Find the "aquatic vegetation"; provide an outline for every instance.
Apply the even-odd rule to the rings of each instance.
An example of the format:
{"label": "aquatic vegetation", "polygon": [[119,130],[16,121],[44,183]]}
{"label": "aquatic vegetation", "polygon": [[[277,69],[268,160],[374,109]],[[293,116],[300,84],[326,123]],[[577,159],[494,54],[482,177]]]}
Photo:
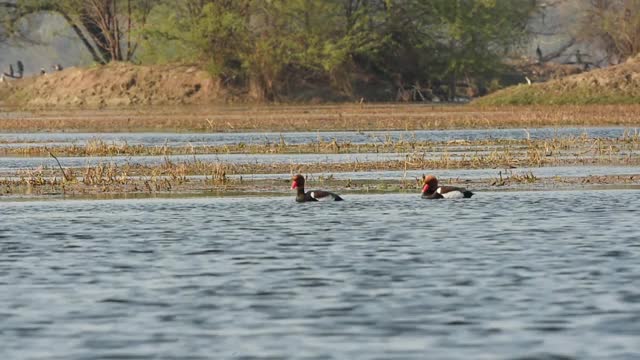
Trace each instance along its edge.
{"label": "aquatic vegetation", "polygon": [[[348,172],[391,171],[428,171],[442,169],[495,169],[498,176],[484,180],[489,187],[544,184],[547,180],[538,178],[530,172],[519,173],[518,168],[576,165],[640,166],[640,138],[637,121],[640,106],[533,107],[519,108],[497,107],[403,105],[347,105],[327,106],[237,107],[233,108],[156,109],[143,112],[131,110],[97,112],[93,111],[45,111],[40,113],[9,116],[0,123],[0,131],[197,131],[262,131],[313,130],[318,137],[303,143],[289,143],[284,136],[256,143],[238,142],[220,145],[181,143],[176,145],[168,142],[146,145],[100,139],[99,134],[85,143],[55,144],[41,139],[25,143],[18,140],[5,141],[0,148],[0,156],[29,157],[96,157],[87,161],[88,165],[39,167],[27,170],[3,170],[0,182],[0,194],[25,193],[55,194],[102,193],[219,192],[247,191],[253,187],[266,185],[246,180],[243,176],[254,174],[334,174]],[[528,136],[522,139],[492,138],[472,140],[418,140],[411,130],[418,129],[522,127],[527,135],[532,127],[576,125],[622,125],[634,126],[617,138],[594,138],[586,134],[539,139]],[[414,191],[413,179],[405,177],[391,181],[362,182],[338,180],[329,175],[316,181],[338,184],[351,191]],[[369,134],[367,142],[358,143],[321,136],[323,130],[351,130],[397,129],[408,130],[405,134]],[[296,162],[295,154],[358,154],[362,153],[381,154],[380,160],[366,161],[351,160],[348,155],[335,161],[323,161],[323,155],[315,161]],[[284,154],[271,162],[245,162],[225,159],[225,154]],[[111,162],[108,157],[126,157],[126,161]],[[267,186],[282,187],[278,182],[267,182]],[[216,155],[204,161],[199,155]],[[153,155],[156,159],[143,159]],[[180,160],[171,157],[182,155]]]}
{"label": "aquatic vegetation", "polygon": [[585,153],[603,154],[640,151],[640,137],[636,130],[627,129],[621,138],[590,138],[586,136],[576,136],[556,137],[549,139],[494,139],[439,141],[421,141],[400,139],[395,140],[388,136],[384,140],[378,139],[374,143],[354,144],[348,141],[340,142],[335,139],[328,141],[320,139],[316,142],[297,144],[287,144],[282,138],[279,143],[249,144],[242,143],[219,145],[194,145],[170,146],[166,143],[160,146],[130,145],[126,143],[107,142],[98,138],[90,140],[85,146],[76,145],[46,146],[35,144],[16,147],[0,147],[0,156],[48,156],[50,149],[58,156],[71,156],[75,157],[94,156],[145,156],[178,155],[233,154],[331,154],[370,153],[464,153],[494,151],[500,152],[527,152],[532,161],[538,158],[570,152]]}

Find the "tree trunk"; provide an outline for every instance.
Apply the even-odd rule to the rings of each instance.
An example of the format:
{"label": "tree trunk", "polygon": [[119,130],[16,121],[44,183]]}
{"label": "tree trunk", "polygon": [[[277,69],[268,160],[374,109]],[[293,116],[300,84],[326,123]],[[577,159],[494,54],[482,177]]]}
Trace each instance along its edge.
{"label": "tree trunk", "polygon": [[91,37],[96,46],[95,47],[96,50],[101,56],[104,60],[102,63],[106,63],[115,60],[112,58],[112,54],[108,46],[108,41],[104,33],[94,20],[90,13],[87,12],[87,9],[82,9],[81,24],[87,32]]}
{"label": "tree trunk", "polygon": [[455,73],[454,73],[450,75],[449,92],[449,101],[455,101],[456,95],[456,89],[457,77]]}
{"label": "tree trunk", "polygon": [[[83,22],[77,23],[62,9],[54,4],[39,8],[39,11],[56,13],[63,17],[67,23],[78,37],[92,57],[94,61],[101,64],[106,64],[108,57],[108,53],[91,43],[91,42],[85,35],[80,26],[87,28],[88,24]],[[0,8],[11,9],[18,9],[18,4],[11,2],[0,2]],[[17,14],[17,20],[31,13],[29,12],[25,13],[21,13]],[[89,30],[90,36],[95,36]]]}
{"label": "tree trunk", "polygon": [[264,101],[266,97],[266,92],[265,87],[262,80],[260,76],[251,75],[249,79],[249,96],[257,101]]}
{"label": "tree trunk", "polygon": [[112,32],[114,51],[115,49],[114,56],[114,60],[119,61],[123,61],[120,39],[121,37],[117,15],[118,14],[117,9],[117,0],[113,0],[112,12],[111,17],[112,15]]}
{"label": "tree trunk", "polygon": [[88,39],[86,37],[78,25],[74,23],[72,19],[65,13],[59,12],[67,22],[72,29],[80,39],[83,44],[92,57],[95,62],[100,64],[104,64],[107,62],[103,52],[98,52]]}
{"label": "tree trunk", "polygon": [[127,50],[126,61],[131,61],[132,59],[133,52],[132,51],[131,36],[132,24],[132,15],[131,0],[127,0]]}

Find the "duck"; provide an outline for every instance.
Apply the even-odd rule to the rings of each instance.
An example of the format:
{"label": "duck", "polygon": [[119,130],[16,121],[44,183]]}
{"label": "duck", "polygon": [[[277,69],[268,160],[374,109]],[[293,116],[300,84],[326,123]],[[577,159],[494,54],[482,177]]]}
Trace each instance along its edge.
{"label": "duck", "polygon": [[305,192],[305,179],[302,175],[298,174],[292,177],[292,182],[291,189],[297,189],[296,202],[303,202],[326,201],[343,201],[343,199],[337,194],[331,192],[320,190],[316,190]]}
{"label": "duck", "polygon": [[423,180],[422,199],[455,199],[470,198],[475,194],[470,191],[460,187],[446,186],[438,186],[438,181],[436,177],[432,175],[423,176]]}

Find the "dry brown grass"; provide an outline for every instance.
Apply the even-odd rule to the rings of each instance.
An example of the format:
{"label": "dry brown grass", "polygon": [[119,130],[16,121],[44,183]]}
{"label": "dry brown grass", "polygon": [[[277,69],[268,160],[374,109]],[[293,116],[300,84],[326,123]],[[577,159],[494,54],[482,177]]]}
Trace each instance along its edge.
{"label": "dry brown grass", "polygon": [[139,132],[143,131],[176,132],[186,131],[205,132],[272,131],[388,130],[451,129],[566,126],[639,126],[640,105],[541,106],[515,107],[446,106],[420,105],[374,104],[358,105],[344,104],[343,105],[305,106],[186,107],[174,108],[145,108],[122,110],[86,110],[19,112],[0,112],[0,132],[41,132],[45,131],[90,132]]}
{"label": "dry brown grass", "polygon": [[112,107],[135,105],[168,104],[166,105],[210,103],[214,99],[224,98],[226,92],[219,88],[219,82],[202,69],[186,65],[158,65],[140,66],[122,62],[113,62],[104,66],[96,66],[85,68],[69,67],[61,71],[50,73],[45,76],[32,76],[6,83],[0,84],[0,95],[5,102],[33,108],[44,107],[63,107],[67,106],[99,108],[107,106]]}

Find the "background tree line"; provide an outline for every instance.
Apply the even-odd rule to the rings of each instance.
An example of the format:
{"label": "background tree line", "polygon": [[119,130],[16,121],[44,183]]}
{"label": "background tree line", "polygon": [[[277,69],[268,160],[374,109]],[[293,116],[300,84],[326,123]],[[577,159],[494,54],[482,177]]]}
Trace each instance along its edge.
{"label": "background tree line", "polygon": [[[501,72],[506,57],[530,36],[529,22],[549,3],[538,0],[192,0],[0,0],[0,41],[7,38],[22,39],[32,17],[44,13],[55,13],[63,17],[97,63],[128,61],[143,63],[191,62],[200,64],[226,84],[246,87],[256,99],[276,100],[299,81],[325,81],[346,95],[351,94],[355,75],[364,74],[392,81],[399,87],[420,83],[425,86],[448,85],[452,97],[456,82],[462,79],[487,79]],[[640,0],[591,0],[586,17],[594,27],[582,34],[607,44],[608,50],[623,58],[638,52],[638,19]],[[624,31],[620,29],[621,20],[626,27]]]}

